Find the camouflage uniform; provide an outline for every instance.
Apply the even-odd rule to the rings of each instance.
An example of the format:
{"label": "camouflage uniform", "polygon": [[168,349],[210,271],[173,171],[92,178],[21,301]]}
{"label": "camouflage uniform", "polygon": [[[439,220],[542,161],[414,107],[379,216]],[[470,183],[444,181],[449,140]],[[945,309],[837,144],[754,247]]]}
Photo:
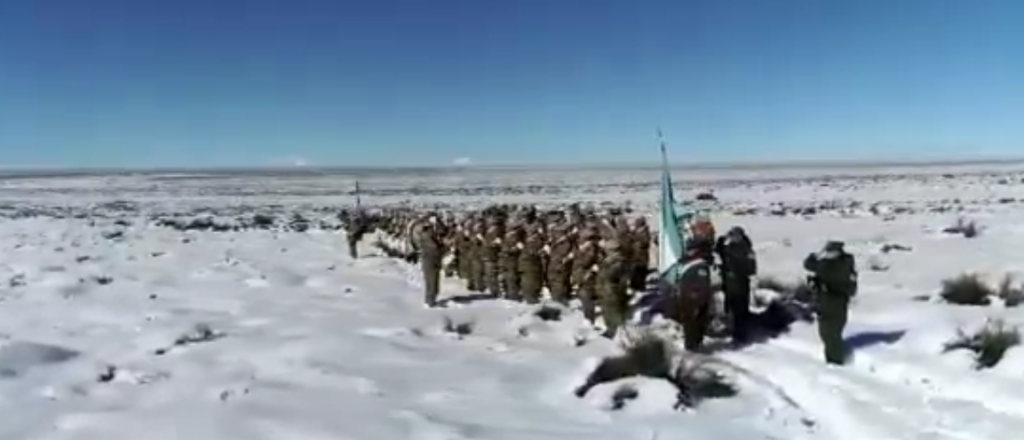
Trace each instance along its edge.
{"label": "camouflage uniform", "polygon": [[711,318],[712,293],[711,278],[711,268],[709,262],[702,257],[704,249],[691,243],[688,247],[685,263],[679,268],[679,274],[676,303],[678,308],[674,314],[677,320],[684,327],[684,344],[686,349],[690,351],[696,351],[701,349]]}
{"label": "camouflage uniform", "polygon": [[849,302],[856,294],[858,285],[855,257],[845,251],[843,242],[829,241],[821,252],[808,254],[803,263],[804,268],[811,273],[811,280],[818,317],[818,331],[824,346],[824,354],[826,362],[832,364],[843,364],[847,358],[843,338],[843,332],[848,319]]}
{"label": "camouflage uniform", "polygon": [[550,243],[548,247],[548,264],[546,268],[547,284],[553,300],[565,304],[569,302],[571,295],[571,277],[574,242],[574,232],[566,222],[560,222],[553,227],[550,233]]}
{"label": "camouflage uniform", "polygon": [[468,289],[473,291],[471,274],[472,252],[472,234],[471,223],[465,220],[456,231],[456,243],[457,261],[456,270],[459,278],[466,281]]}
{"label": "camouflage uniform", "polygon": [[506,299],[520,301],[520,272],[519,268],[520,254],[523,246],[522,239],[522,230],[518,225],[512,224],[508,229],[504,237],[501,245],[500,266],[500,274],[502,289]]}
{"label": "camouflage uniform", "polygon": [[540,300],[544,277],[542,256],[545,239],[542,227],[537,223],[527,228],[518,267],[520,272],[522,293],[527,303],[536,303]]}
{"label": "camouflage uniform", "polygon": [[474,225],[473,234],[471,244],[471,256],[470,263],[471,280],[469,284],[470,291],[482,292],[486,291],[486,276],[484,259],[485,257],[485,238],[484,236],[485,228],[483,220],[477,220]]}
{"label": "camouflage uniform", "polygon": [[601,251],[599,247],[599,234],[595,228],[588,228],[581,233],[579,245],[574,253],[571,278],[573,288],[581,302],[584,315],[591,322],[596,321],[596,280],[595,276],[601,259]]}
{"label": "camouflage uniform", "polygon": [[414,240],[419,244],[421,267],[423,274],[425,294],[424,301],[427,306],[432,307],[437,305],[437,298],[439,294],[442,261],[444,253],[444,247],[435,224],[425,224],[423,227],[417,228],[417,235]]}
{"label": "camouflage uniform", "polygon": [[598,287],[600,292],[601,312],[606,328],[606,336],[613,337],[617,331],[627,321],[627,311],[629,303],[628,292],[628,283],[629,263],[627,255],[623,252],[623,248],[617,240],[609,240],[603,243],[603,257],[598,270]]}
{"label": "camouflage uniform", "polygon": [[634,253],[633,258],[633,266],[630,277],[630,287],[635,291],[642,291],[646,290],[647,284],[647,277],[650,270],[650,255],[651,251],[652,235],[646,221],[643,217],[638,217],[635,222],[632,231],[632,240]]}
{"label": "camouflage uniform", "polygon": [[501,293],[501,288],[499,274],[499,259],[501,250],[502,238],[501,229],[497,221],[492,220],[483,237],[481,260],[483,264],[484,287],[488,293],[494,296],[499,296]]}

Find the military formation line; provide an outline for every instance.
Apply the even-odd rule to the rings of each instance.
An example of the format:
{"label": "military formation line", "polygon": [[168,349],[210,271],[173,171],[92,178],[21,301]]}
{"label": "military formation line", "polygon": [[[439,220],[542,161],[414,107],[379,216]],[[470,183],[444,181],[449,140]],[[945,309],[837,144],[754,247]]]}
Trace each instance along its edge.
{"label": "military formation line", "polygon": [[[493,205],[483,209],[461,213],[422,211],[404,208],[387,208],[376,212],[344,211],[341,216],[348,235],[349,252],[356,259],[358,242],[370,234],[379,237],[375,244],[390,257],[402,258],[421,267],[424,281],[424,303],[431,308],[444,304],[439,298],[442,276],[456,277],[464,282],[466,289],[486,296],[538,304],[546,293],[550,300],[567,305],[577,299],[584,316],[593,324],[603,322],[605,337],[612,337],[634,314],[632,297],[641,297],[645,315],[659,314],[678,323],[683,329],[685,347],[689,350],[701,350],[714,314],[713,297],[719,288],[724,294],[724,308],[733,343],[744,344],[751,338],[751,280],[757,273],[757,261],[752,242],[743,229],[736,226],[719,237],[708,216],[695,216],[681,226],[687,239],[678,278],[669,286],[659,279],[652,263],[657,241],[645,217],[614,208],[603,212],[571,205],[563,209],[540,211],[534,206]],[[850,298],[856,293],[856,269],[853,256],[845,252],[841,242],[829,242],[821,251],[808,255],[803,267],[808,270],[826,361],[841,364],[846,356],[841,342]]]}

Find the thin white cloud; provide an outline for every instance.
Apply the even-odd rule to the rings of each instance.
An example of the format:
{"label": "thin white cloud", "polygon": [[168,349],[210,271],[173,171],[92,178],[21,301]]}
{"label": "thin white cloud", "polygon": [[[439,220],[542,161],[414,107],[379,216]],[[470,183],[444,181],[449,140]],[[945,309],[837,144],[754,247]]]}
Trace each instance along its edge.
{"label": "thin white cloud", "polygon": [[460,157],[453,160],[453,165],[458,166],[466,166],[470,164],[471,164],[471,158],[467,157]]}

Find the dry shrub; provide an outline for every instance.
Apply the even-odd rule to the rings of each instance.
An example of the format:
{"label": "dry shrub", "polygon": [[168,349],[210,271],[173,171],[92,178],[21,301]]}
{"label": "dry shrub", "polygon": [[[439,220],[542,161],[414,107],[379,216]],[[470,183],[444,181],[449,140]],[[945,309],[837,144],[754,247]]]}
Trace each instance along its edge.
{"label": "dry shrub", "polygon": [[986,284],[977,273],[965,273],[950,279],[943,280],[939,295],[945,302],[958,305],[985,306],[991,304],[991,299],[996,293],[993,288]]}
{"label": "dry shrub", "polygon": [[949,234],[958,234],[962,235],[966,238],[973,238],[978,236],[980,231],[975,221],[962,218],[958,218],[956,224],[943,229],[943,232]]}
{"label": "dry shrub", "polygon": [[[588,376],[584,384],[575,390],[576,397],[583,397],[595,386],[625,378],[638,376],[666,380],[678,389],[678,402],[675,408],[696,406],[702,399],[734,396],[737,392],[737,388],[722,375],[700,362],[687,362],[686,358],[675,367],[674,358],[683,354],[677,352],[671,342],[655,332],[645,329],[635,332],[623,332],[624,336],[621,345],[624,354],[604,358]],[[621,406],[626,399],[616,399],[614,403]],[[633,394],[630,399],[637,397]]]}
{"label": "dry shrub", "polygon": [[912,251],[912,247],[902,245],[897,243],[886,243],[881,246],[880,251],[881,253],[886,254],[895,251],[902,251],[907,252]]}
{"label": "dry shrub", "polygon": [[980,369],[989,368],[998,364],[1009,349],[1020,344],[1020,334],[1018,328],[1008,326],[1003,320],[988,320],[979,330],[971,334],[967,334],[961,329],[957,331],[957,336],[952,340],[946,343],[943,352],[961,349],[966,349],[975,353],[975,368]]}

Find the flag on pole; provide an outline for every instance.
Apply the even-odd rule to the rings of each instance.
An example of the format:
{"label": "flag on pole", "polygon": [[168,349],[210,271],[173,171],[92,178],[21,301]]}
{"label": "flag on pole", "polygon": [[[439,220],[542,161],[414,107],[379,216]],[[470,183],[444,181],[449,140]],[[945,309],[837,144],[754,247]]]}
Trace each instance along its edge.
{"label": "flag on pole", "polygon": [[[665,144],[662,139],[660,145],[662,160],[661,192],[658,228],[658,275],[662,280],[674,282],[678,274],[679,263],[684,251],[685,239],[679,227],[680,216],[677,215],[670,170]],[[658,132],[659,140],[661,140],[661,132],[659,128]]]}
{"label": "flag on pole", "polygon": [[361,204],[360,193],[360,187],[359,182],[357,179],[355,182],[354,192],[356,199],[356,206],[357,210],[359,208]]}

